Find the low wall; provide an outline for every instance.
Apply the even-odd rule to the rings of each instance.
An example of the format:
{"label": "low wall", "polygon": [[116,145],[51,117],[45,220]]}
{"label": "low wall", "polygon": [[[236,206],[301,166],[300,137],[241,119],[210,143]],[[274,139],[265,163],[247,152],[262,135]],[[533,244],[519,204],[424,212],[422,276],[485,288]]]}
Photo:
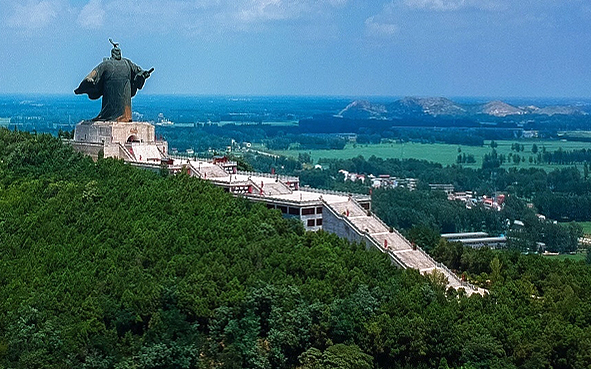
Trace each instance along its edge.
{"label": "low wall", "polygon": [[[364,242],[365,238],[355,229],[349,224],[348,224],[342,219],[336,216],[335,215],[333,210],[328,208],[327,204],[323,204],[323,210],[322,214],[323,220],[322,229],[327,232],[335,234],[340,237],[348,240],[352,242]],[[367,249],[371,247],[366,244]]]}
{"label": "low wall", "polygon": [[372,240],[370,235],[366,233],[363,233],[349,222],[346,217],[335,214],[334,210],[325,203],[323,205],[323,222],[322,229],[327,232],[332,233],[351,242],[356,242],[363,243],[367,250],[374,248],[383,253],[387,254],[392,264],[399,268],[406,269],[407,267],[392,253],[381,247]]}
{"label": "low wall", "polygon": [[89,156],[95,161],[98,159],[99,153],[102,150],[104,150],[104,146],[102,143],[80,142],[71,140],[70,143],[74,150]]}

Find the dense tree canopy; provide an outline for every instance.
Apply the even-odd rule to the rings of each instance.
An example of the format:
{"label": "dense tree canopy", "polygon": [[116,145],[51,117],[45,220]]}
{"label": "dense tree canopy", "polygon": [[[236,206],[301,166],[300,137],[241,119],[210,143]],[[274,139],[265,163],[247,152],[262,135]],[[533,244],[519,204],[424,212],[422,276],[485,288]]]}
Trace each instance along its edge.
{"label": "dense tree canopy", "polygon": [[[279,213],[231,196],[207,183],[187,176],[168,177],[134,168],[109,158],[95,162],[74,152],[55,137],[0,130],[0,367],[7,368],[509,368],[588,368],[591,361],[591,269],[583,263],[552,262],[533,255],[466,250],[450,244],[430,245],[443,261],[473,279],[490,280],[490,295],[468,297],[446,289],[434,278],[424,278],[415,270],[395,270],[384,256],[323,232],[304,233],[300,224],[282,219]],[[421,242],[436,242],[432,236]]]}

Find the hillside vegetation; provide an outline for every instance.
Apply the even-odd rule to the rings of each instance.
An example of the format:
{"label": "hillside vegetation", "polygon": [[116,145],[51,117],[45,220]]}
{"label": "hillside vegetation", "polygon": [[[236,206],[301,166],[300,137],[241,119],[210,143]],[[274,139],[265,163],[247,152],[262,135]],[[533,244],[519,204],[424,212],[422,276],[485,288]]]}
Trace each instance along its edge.
{"label": "hillside vegetation", "polygon": [[171,177],[132,168],[117,160],[100,160],[96,163],[74,152],[55,138],[0,129],[0,368],[460,368],[587,368],[591,363],[591,270],[585,264],[544,260],[538,256],[468,250],[442,241],[433,249],[442,260],[470,274],[489,275],[492,295],[469,297],[445,290],[440,280],[421,277],[417,271],[394,269],[383,255],[325,233],[303,233],[300,223],[283,220],[278,213],[233,197],[203,181],[183,176]]}

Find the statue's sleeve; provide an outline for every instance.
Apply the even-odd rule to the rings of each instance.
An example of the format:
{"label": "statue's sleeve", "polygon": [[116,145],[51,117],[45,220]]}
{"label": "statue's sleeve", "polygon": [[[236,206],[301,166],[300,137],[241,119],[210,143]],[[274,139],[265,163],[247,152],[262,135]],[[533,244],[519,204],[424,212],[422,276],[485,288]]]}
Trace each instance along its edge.
{"label": "statue's sleeve", "polygon": [[145,83],[146,78],[145,78],[143,73],[144,71],[143,69],[134,63],[127,59],[128,62],[131,69],[131,75],[132,79],[131,84],[131,97],[136,95],[138,89],[142,89]]}
{"label": "statue's sleeve", "polygon": [[74,90],[75,94],[88,94],[90,99],[95,100],[99,98],[103,95],[102,80],[102,73],[103,67],[102,62],[90,72],[84,79],[76,90]]}

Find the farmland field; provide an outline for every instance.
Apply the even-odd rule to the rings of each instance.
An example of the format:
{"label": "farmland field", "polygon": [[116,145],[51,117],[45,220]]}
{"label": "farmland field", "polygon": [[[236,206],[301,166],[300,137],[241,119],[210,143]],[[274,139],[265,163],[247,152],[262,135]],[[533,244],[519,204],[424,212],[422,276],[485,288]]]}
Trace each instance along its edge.
{"label": "farmland field", "polygon": [[544,256],[546,257],[553,260],[562,260],[581,261],[585,261],[587,256],[587,251],[582,251],[584,252],[578,252],[575,254],[564,254],[558,255]]}
{"label": "farmland field", "polygon": [[581,226],[583,230],[584,234],[589,235],[591,235],[591,222],[577,222],[577,224]]}
{"label": "farmland field", "polygon": [[297,127],[299,123],[298,121],[264,121],[260,122],[248,121],[219,121],[214,123],[219,126],[232,125],[251,125],[249,126],[263,125],[274,126]]}
{"label": "farmland field", "polygon": [[[289,156],[297,158],[299,153],[306,153],[310,154],[315,163],[321,158],[334,159],[346,159],[361,155],[368,158],[374,155],[385,159],[390,158],[406,159],[410,158],[421,159],[440,163],[444,165],[455,164],[460,148],[461,154],[474,155],[476,163],[470,164],[463,164],[463,166],[477,168],[481,166],[484,155],[491,152],[490,141],[485,141],[485,145],[480,147],[437,143],[433,144],[413,143],[414,142],[398,143],[364,144],[347,144],[343,150],[293,150],[273,151],[274,154]],[[534,143],[538,146],[540,152],[544,146],[548,151],[554,151],[560,148],[564,150],[583,149],[591,149],[591,143],[583,142],[548,140],[536,140],[518,141],[509,140],[505,141],[496,141],[498,145],[496,149],[498,153],[507,155],[513,152],[510,145],[517,143],[524,146],[524,151],[516,153],[526,160],[517,165],[506,163],[502,167],[538,167],[550,169],[565,167],[565,165],[534,164],[529,162],[529,157],[537,157],[531,151]]]}

